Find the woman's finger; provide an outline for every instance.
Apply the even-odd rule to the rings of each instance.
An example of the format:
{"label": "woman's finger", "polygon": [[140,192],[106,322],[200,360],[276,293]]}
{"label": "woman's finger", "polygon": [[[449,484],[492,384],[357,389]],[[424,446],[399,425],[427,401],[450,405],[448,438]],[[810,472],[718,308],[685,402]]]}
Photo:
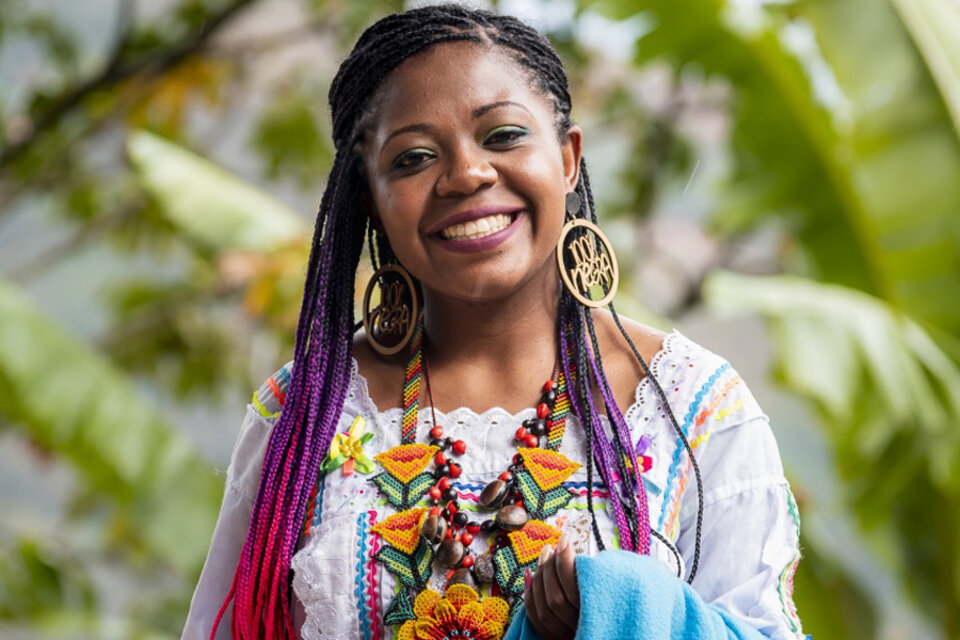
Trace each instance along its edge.
{"label": "woman's finger", "polygon": [[557,580],[563,589],[567,600],[577,611],[580,607],[580,597],[576,572],[576,554],[573,545],[569,543],[569,539],[564,537],[559,544],[554,564]]}
{"label": "woman's finger", "polygon": [[566,544],[566,539],[561,539],[556,552],[538,569],[538,573],[542,573],[542,580],[544,587],[544,596],[547,610],[570,631],[575,630],[578,624],[579,610],[568,600],[566,592],[560,581],[559,576],[558,564]]}
{"label": "woman's finger", "polygon": [[537,631],[546,637],[558,639],[571,638],[574,634],[575,626],[572,628],[563,621],[553,609],[551,601],[556,599],[556,593],[548,593],[545,583],[545,576],[555,572],[552,566],[553,556],[553,550],[548,544],[541,554],[537,570],[534,575],[532,589],[537,605],[540,622],[544,629]]}

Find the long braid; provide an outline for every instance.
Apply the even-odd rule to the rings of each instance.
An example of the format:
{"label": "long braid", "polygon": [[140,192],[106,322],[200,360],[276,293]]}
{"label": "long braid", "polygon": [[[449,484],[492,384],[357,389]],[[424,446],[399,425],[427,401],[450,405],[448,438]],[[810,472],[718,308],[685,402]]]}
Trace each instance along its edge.
{"label": "long braid", "polygon": [[[547,39],[517,19],[455,5],[441,5],[421,8],[383,18],[365,31],[339,69],[329,92],[336,155],[318,211],[296,335],[292,370],[284,407],[270,435],[246,538],[231,586],[211,633],[212,638],[227,607],[233,601],[232,635],[235,640],[288,640],[296,637],[290,606],[290,562],[298,541],[301,521],[321,461],[337,429],[350,379],[354,324],[354,279],[365,239],[375,268],[395,258],[385,235],[372,228],[359,202],[364,185],[357,153],[375,111],[375,94],[391,71],[407,59],[440,43],[464,41],[499,48],[523,67],[542,94],[552,101],[559,138],[564,140],[572,124],[568,82],[561,60]],[[587,435],[588,502],[598,543],[603,547],[593,508],[592,493],[594,467],[608,487],[622,545],[644,552],[643,531],[650,531],[644,502],[637,506],[635,491],[643,492],[642,486],[629,481],[625,466],[627,458],[636,470],[636,458],[630,456],[629,438],[621,431],[622,417],[609,391],[590,318],[565,291],[558,309],[562,364],[571,388],[571,404]],[[593,396],[594,383],[599,386],[606,410],[616,425],[613,443],[605,434]],[[595,219],[592,194],[583,162],[577,188]],[[616,470],[625,481],[617,488]]]}

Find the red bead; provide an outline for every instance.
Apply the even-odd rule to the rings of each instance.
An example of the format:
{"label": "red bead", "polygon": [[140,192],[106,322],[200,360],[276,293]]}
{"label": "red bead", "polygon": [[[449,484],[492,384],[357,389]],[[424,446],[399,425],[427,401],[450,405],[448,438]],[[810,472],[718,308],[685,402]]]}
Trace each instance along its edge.
{"label": "red bead", "polygon": [[440,516],[442,513],[442,508],[438,506],[433,506],[429,511],[429,515],[432,516]]}
{"label": "red bead", "polygon": [[449,501],[446,506],[447,509],[451,516],[455,515],[457,513],[458,509],[454,501]]}
{"label": "red bead", "polygon": [[466,545],[470,545],[474,538],[473,534],[467,532],[463,532],[460,537],[462,544]]}
{"label": "red bead", "polygon": [[507,482],[511,480],[512,478],[512,473],[508,471],[504,471],[497,477],[502,481]]}
{"label": "red bead", "polygon": [[516,440],[523,441],[528,434],[529,433],[527,429],[521,426],[516,430],[515,435]]}
{"label": "red bead", "polygon": [[[464,568],[469,568],[474,564],[474,560],[472,556],[467,555],[463,557],[461,563]],[[464,542],[465,544],[469,543]]]}
{"label": "red bead", "polygon": [[452,528],[448,528],[444,536],[445,539],[452,539],[453,537],[452,532]]}
{"label": "red bead", "polygon": [[543,392],[545,393],[554,389],[555,381],[551,379],[550,379],[545,382],[545,383],[543,387]]}
{"label": "red bead", "polygon": [[449,466],[449,473],[452,478],[457,478],[461,475],[462,471],[461,467],[455,463],[451,462]]}
{"label": "red bead", "polygon": [[454,454],[458,455],[462,455],[467,450],[466,443],[462,440],[457,440],[453,443],[452,448]]}
{"label": "red bead", "polygon": [[450,481],[448,477],[442,477],[439,481],[437,486],[442,490],[450,489]]}
{"label": "red bead", "polygon": [[435,500],[439,500],[442,496],[442,492],[440,488],[435,486],[430,489],[429,494],[431,498]]}
{"label": "red bead", "polygon": [[431,429],[430,433],[433,438],[442,438],[444,431],[441,425],[436,425]]}
{"label": "red bead", "polygon": [[537,447],[539,444],[539,439],[535,435],[530,434],[525,437],[523,441],[528,447],[533,448]]}
{"label": "red bead", "polygon": [[442,451],[436,453],[434,457],[434,461],[436,465],[443,465],[448,461],[445,455]]}
{"label": "red bead", "polygon": [[480,525],[476,524],[469,524],[466,528],[468,533],[475,535],[479,533],[481,529]]}
{"label": "red bead", "polygon": [[537,416],[541,419],[545,419],[549,416],[550,412],[550,407],[545,403],[540,403],[537,407]]}

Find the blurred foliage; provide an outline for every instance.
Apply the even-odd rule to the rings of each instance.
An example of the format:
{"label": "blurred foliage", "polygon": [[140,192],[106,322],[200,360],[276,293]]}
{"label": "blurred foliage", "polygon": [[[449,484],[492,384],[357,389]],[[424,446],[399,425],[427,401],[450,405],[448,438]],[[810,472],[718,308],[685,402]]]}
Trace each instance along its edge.
{"label": "blurred foliage", "polygon": [[[0,95],[0,226],[42,198],[54,211],[58,239],[0,279],[0,428],[13,429],[53,463],[69,464],[79,482],[62,517],[64,527],[94,526],[94,543],[0,529],[6,549],[0,557],[0,629],[36,637],[175,638],[205,549],[222,482],[157,410],[158,398],[211,403],[224,391],[250,392],[266,369],[287,360],[295,328],[311,226],[300,200],[316,201],[332,158],[325,93],[337,65],[364,26],[403,5],[395,0],[286,0],[287,14],[256,0],[175,0],[148,12],[128,0],[88,7],[0,0],[0,56],[27,51],[43,64],[25,67],[25,85]],[[716,313],[756,312],[769,319],[780,381],[816,407],[844,480],[847,500],[875,549],[945,638],[960,638],[960,373],[960,141],[960,11],[951,0],[684,0],[579,0],[574,24],[562,24],[549,34],[568,64],[578,119],[593,137],[616,140],[623,161],[601,205],[645,238],[672,192],[693,181],[705,144],[689,129],[690,120],[718,114],[732,129],[719,144],[729,166],[713,189],[709,223],[717,249],[703,267],[736,267],[737,247],[772,226],[780,235],[773,261],[761,268],[793,274],[762,279],[718,271],[701,292]],[[108,246],[119,263],[148,260],[155,268],[103,278],[101,303],[109,318],[108,326],[87,345],[50,322],[19,290],[94,246]],[[796,597],[808,633],[831,638],[876,638],[880,620],[877,607],[836,556],[806,533]],[[581,40],[578,24],[597,15],[636,27],[633,60],[619,65]],[[137,596],[117,606],[94,576],[108,565]],[[666,66],[672,75],[658,104],[645,91],[652,73]],[[680,315],[702,301],[698,275],[669,314]],[[102,25],[93,40],[76,26],[95,12]],[[644,310],[627,296],[622,308]]]}

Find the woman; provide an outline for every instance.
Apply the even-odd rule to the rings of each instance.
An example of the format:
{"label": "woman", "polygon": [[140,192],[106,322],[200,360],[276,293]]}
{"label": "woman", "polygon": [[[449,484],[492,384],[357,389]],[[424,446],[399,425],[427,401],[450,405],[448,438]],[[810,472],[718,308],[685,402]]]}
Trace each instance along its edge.
{"label": "woman", "polygon": [[[800,638],[789,595],[799,539],[795,510],[766,418],[729,364],[675,332],[665,335],[604,310],[616,284],[616,259],[590,221],[595,217],[579,127],[572,123],[566,75],[558,56],[542,36],[516,19],[454,6],[436,6],[390,16],[368,28],[340,69],[330,91],[336,158],[317,219],[293,361],[255,393],[228,471],[226,496],[183,637],[254,638],[491,638],[508,637]],[[354,281],[365,238],[376,273],[367,291],[363,332],[354,331]]]}

